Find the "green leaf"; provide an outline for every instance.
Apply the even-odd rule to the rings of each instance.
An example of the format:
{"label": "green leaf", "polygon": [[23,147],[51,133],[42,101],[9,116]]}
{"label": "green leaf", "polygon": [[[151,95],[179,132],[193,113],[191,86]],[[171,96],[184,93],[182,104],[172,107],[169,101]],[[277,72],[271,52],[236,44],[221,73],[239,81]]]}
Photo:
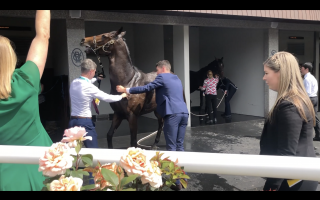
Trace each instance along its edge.
{"label": "green leaf", "polygon": [[79,152],[81,149],[81,144],[78,140],[77,142],[77,146],[75,148],[77,154],[79,154]]}
{"label": "green leaf", "polygon": [[184,188],[187,188],[187,183],[184,179],[180,179],[180,182]]}
{"label": "green leaf", "polygon": [[117,186],[119,183],[118,177],[115,173],[108,169],[102,168],[101,171],[101,173],[106,181],[108,182],[113,186]]}
{"label": "green leaf", "polygon": [[172,162],[170,162],[169,167],[170,171],[173,171],[174,169],[174,163]]}
{"label": "green leaf", "polygon": [[181,177],[179,178],[190,179],[190,178],[188,175],[184,174],[182,175],[178,177]]}
{"label": "green leaf", "polygon": [[82,191],[83,190],[90,190],[95,188],[95,184],[91,184],[91,185],[82,186],[80,190]]}
{"label": "green leaf", "polygon": [[83,169],[78,169],[78,172],[86,176],[89,176],[89,173],[87,171],[83,171]]}
{"label": "green leaf", "polygon": [[165,184],[170,187],[172,184],[172,182],[170,181],[166,181]]}
{"label": "green leaf", "polygon": [[70,169],[67,169],[65,175],[65,177],[69,177],[70,175]]}
{"label": "green leaf", "polygon": [[93,156],[90,154],[84,154],[86,155],[81,155],[81,157],[82,161],[86,168],[87,167],[92,166],[93,162]]}
{"label": "green leaf", "polygon": [[50,183],[47,183],[46,186],[48,191],[50,191]]}
{"label": "green leaf", "polygon": [[161,167],[163,169],[167,167],[169,167],[169,166],[171,162],[169,161],[163,161]]}
{"label": "green leaf", "polygon": [[77,177],[83,179],[83,173],[80,171],[71,171],[71,172],[70,176],[75,177]]}
{"label": "green leaf", "polygon": [[48,184],[49,182],[49,184],[54,180],[60,180],[58,179],[62,176],[60,175],[58,175],[54,177],[47,177],[43,182],[44,185]]}
{"label": "green leaf", "polygon": [[121,187],[125,186],[126,185],[136,179],[138,175],[131,175],[127,177],[124,177],[121,181]]}
{"label": "green leaf", "polygon": [[179,177],[175,175],[173,175],[173,179],[178,179]]}
{"label": "green leaf", "polygon": [[152,187],[150,184],[150,187],[149,187],[151,191],[154,191],[159,188]]}
{"label": "green leaf", "polygon": [[122,190],[120,191],[136,191],[136,188],[127,188]]}

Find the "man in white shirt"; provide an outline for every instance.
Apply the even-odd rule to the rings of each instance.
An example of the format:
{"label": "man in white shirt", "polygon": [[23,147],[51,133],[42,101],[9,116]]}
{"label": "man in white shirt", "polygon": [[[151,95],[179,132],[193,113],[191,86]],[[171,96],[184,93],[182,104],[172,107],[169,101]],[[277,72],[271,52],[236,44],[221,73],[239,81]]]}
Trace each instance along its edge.
{"label": "man in white shirt", "polygon": [[[81,64],[81,76],[73,80],[70,86],[71,112],[71,118],[69,122],[69,128],[73,127],[78,126],[84,127],[88,133],[86,136],[91,136],[93,140],[85,140],[84,144],[86,148],[98,148],[97,135],[94,122],[92,120],[91,106],[93,99],[97,98],[106,102],[114,102],[119,101],[123,98],[127,97],[126,93],[122,93],[121,95],[111,95],[99,90],[93,83],[98,79],[94,78],[97,66],[95,62],[90,59],[85,59]],[[100,77],[97,78],[101,79]]]}
{"label": "man in white shirt", "polygon": [[306,62],[300,67],[300,71],[303,76],[304,85],[307,93],[311,100],[314,106],[316,121],[316,126],[314,127],[315,131],[315,137],[312,139],[315,141],[320,141],[320,122],[317,116],[317,112],[316,108],[318,104],[318,99],[317,95],[318,89],[318,83],[316,79],[310,72],[312,69],[312,63],[308,62]]}

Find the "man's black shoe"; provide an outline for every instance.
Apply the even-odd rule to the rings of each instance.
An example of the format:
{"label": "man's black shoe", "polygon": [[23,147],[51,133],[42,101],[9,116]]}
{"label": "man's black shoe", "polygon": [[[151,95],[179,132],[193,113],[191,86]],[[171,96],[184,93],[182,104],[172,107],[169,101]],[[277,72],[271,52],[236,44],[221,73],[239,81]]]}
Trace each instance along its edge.
{"label": "man's black shoe", "polygon": [[221,116],[224,117],[225,115],[225,113],[222,113]]}
{"label": "man's black shoe", "polygon": [[170,189],[174,190],[175,191],[180,191],[182,188],[182,184],[178,184],[176,185],[172,184],[170,187]]}
{"label": "man's black shoe", "polygon": [[213,124],[213,120],[209,120],[205,122],[207,123],[205,124]]}
{"label": "man's black shoe", "polygon": [[224,118],[230,118],[232,116],[230,115],[225,115]]}
{"label": "man's black shoe", "polygon": [[313,141],[320,141],[320,138],[319,137],[315,137],[314,136]]}

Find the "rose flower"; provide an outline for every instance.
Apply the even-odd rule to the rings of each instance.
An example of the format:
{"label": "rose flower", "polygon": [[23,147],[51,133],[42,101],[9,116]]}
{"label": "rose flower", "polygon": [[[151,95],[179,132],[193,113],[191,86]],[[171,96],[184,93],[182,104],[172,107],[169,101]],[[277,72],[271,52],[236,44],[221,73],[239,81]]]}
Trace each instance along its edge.
{"label": "rose flower", "polygon": [[133,174],[136,174],[141,176],[145,174],[148,175],[147,172],[150,163],[146,158],[145,151],[140,148],[131,147],[127,149],[127,150],[121,157],[120,162],[120,166],[126,171],[129,176]]}
{"label": "rose flower", "polygon": [[151,161],[148,169],[146,174],[144,174],[141,178],[142,184],[144,184],[149,183],[152,187],[159,188],[162,184],[162,178],[161,174],[162,174],[161,170],[158,166],[158,162],[156,161]]}
{"label": "rose flower", "polygon": [[70,154],[69,152],[70,148],[64,143],[58,142],[60,143],[54,143],[44,154],[39,160],[39,171],[43,171],[43,175],[51,177],[53,177],[60,174],[65,174],[66,170],[72,167],[72,162],[74,159]]}
{"label": "rose flower", "polygon": [[63,138],[61,142],[65,143],[67,142],[70,148],[75,147],[76,147],[77,143],[76,141],[78,140],[82,141],[87,140],[87,139],[92,140],[92,137],[90,136],[85,136],[87,133],[85,129],[86,128],[75,126],[75,127],[67,129],[64,131],[64,135],[62,136],[67,136]]}
{"label": "rose flower", "polygon": [[80,178],[72,177],[72,176],[64,178],[66,177],[63,175],[58,179],[60,180],[55,180],[50,183],[50,191],[80,191],[81,187],[83,183],[83,180]]}

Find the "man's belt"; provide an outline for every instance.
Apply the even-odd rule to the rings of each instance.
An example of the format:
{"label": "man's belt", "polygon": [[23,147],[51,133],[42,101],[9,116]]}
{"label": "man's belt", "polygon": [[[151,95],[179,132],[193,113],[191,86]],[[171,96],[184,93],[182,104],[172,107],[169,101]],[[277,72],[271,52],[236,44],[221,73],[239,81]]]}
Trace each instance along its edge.
{"label": "man's belt", "polygon": [[84,119],[91,119],[91,117],[87,117],[75,116],[71,116],[72,119],[79,119],[77,118]]}

